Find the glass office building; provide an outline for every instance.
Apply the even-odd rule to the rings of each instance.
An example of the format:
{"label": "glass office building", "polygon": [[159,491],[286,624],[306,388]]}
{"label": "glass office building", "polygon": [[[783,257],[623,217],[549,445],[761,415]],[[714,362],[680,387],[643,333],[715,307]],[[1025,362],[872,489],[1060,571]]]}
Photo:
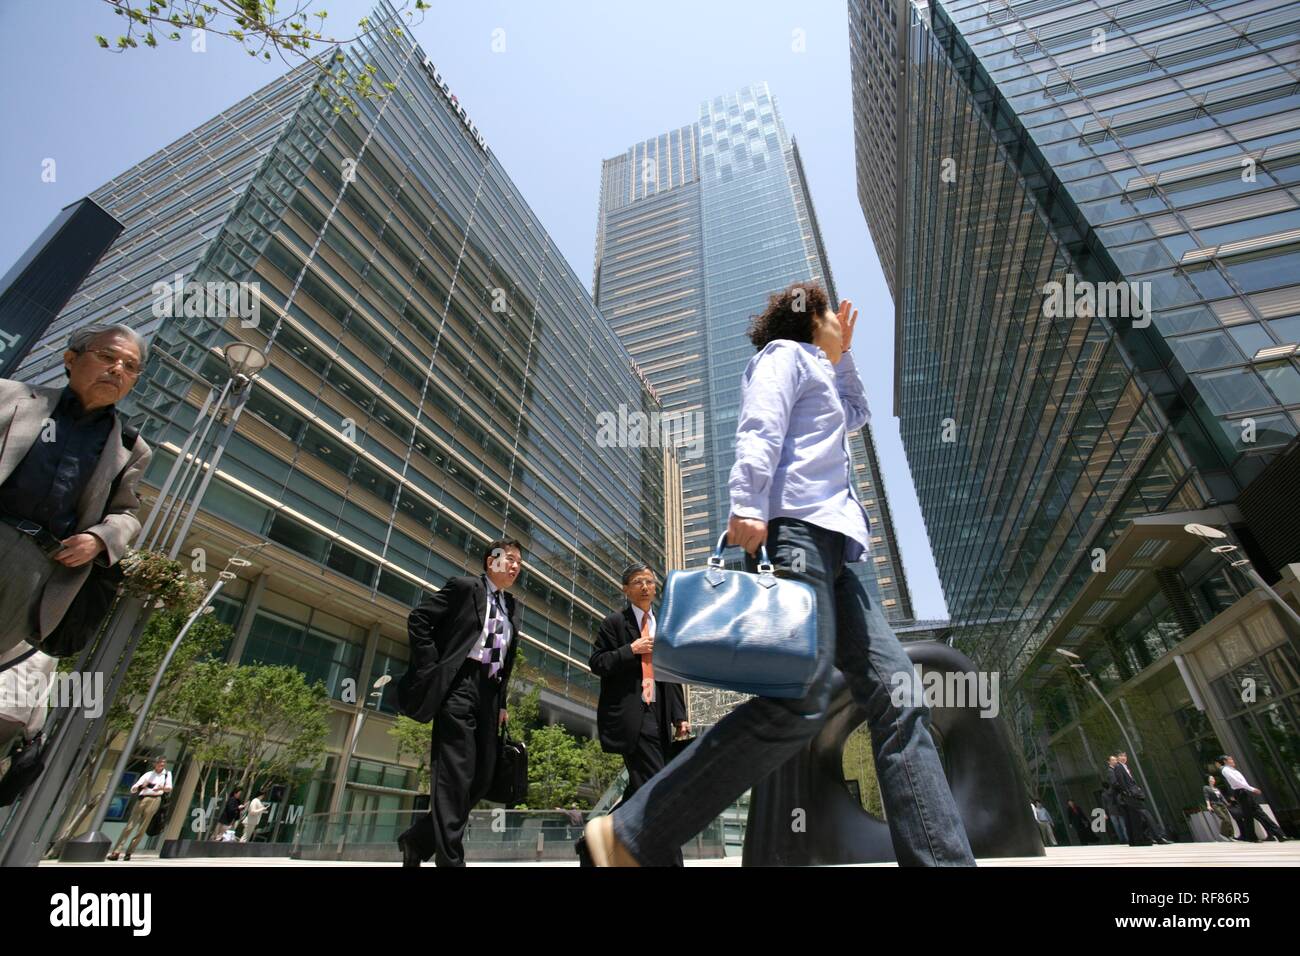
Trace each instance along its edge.
{"label": "glass office building", "polygon": [[[1182,808],[1198,805],[1210,755],[1234,752],[1282,822],[1300,823],[1300,634],[1287,612],[1229,562],[1246,558],[1294,604],[1300,591],[1300,493],[1295,482],[1300,404],[1300,287],[1295,280],[1300,259],[1300,7],[1285,0],[1189,3],[1146,0],[1109,5],[1083,0],[899,2],[852,0],[849,5],[859,194],[896,301],[895,407],[958,643],[985,668],[1001,670],[1034,785],[1059,812],[1068,798],[1096,807],[1104,756],[1126,746],[1118,728],[1055,650],[1077,654],[1130,730],[1164,826],[1186,833]],[[1193,522],[1229,529],[1239,548],[1225,559],[1182,529]]]}
{"label": "glass office building", "polygon": [[[480,572],[486,543],[503,534],[523,541],[520,678],[546,681],[541,704],[547,717],[592,733],[597,687],[586,665],[599,621],[623,602],[618,573],[630,561],[665,562],[665,453],[661,447],[607,447],[597,440],[598,414],[621,406],[649,415],[659,408],[625,348],[420,47],[383,27],[344,48],[350,72],[372,63],[396,91],[338,115],[311,90],[308,71],[285,75],[94,192],[91,197],[127,225],[126,231],[51,329],[47,349],[32,355],[21,375],[40,384],[62,380],[58,354],[70,329],[92,321],[125,321],[149,337],[155,352],[127,407],[156,453],[146,482],[161,485],[209,387],[228,375],[215,349],[233,339],[268,350],[268,360],[184,548],[206,547],[211,568],[242,544],[270,542],[222,595],[218,613],[236,629],[231,660],[293,665],[325,685],[334,707],[329,765],[290,800],[300,813],[409,807],[415,772],[392,758],[396,684],[389,684],[349,763],[342,760],[373,681],[406,668],[406,615],[421,594],[455,574]],[[156,316],[154,286],[179,273],[187,280],[260,283],[260,317]],[[393,8],[381,3],[375,19],[396,24]]]}
{"label": "glass office building", "polygon": [[[819,282],[835,301],[834,284],[795,139],[788,136],[775,99],[764,82],[701,103],[696,122],[632,145],[626,152],[603,162],[594,283],[597,304],[655,387],[680,449],[686,564],[699,565],[709,555],[729,516],[728,477],[733,461],[741,375],[755,351],[747,336],[751,317],[763,311],[770,295],[801,279]],[[912,608],[869,426],[850,438],[857,488],[872,521],[873,546],[867,581],[879,593],[890,621],[911,620]],[[874,317],[874,303],[860,303],[862,338]]]}

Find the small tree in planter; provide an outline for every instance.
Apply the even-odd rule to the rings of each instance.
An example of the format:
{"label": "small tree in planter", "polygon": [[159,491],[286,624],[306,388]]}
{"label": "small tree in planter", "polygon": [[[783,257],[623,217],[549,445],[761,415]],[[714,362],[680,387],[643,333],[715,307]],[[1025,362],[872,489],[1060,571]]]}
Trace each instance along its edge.
{"label": "small tree in planter", "polygon": [[186,570],[182,563],[160,552],[129,549],[119,562],[125,578],[122,594],[146,600],[149,607],[179,611],[186,617],[199,605],[206,593],[208,586],[203,578]]}

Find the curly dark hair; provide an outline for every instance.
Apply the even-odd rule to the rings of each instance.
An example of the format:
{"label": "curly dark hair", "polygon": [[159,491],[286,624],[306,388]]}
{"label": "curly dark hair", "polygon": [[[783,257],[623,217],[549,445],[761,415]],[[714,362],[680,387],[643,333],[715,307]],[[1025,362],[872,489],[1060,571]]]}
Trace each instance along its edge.
{"label": "curly dark hair", "polygon": [[775,339],[786,339],[808,343],[813,342],[814,318],[822,315],[831,307],[826,293],[819,285],[809,282],[796,282],[782,291],[771,295],[767,307],[763,313],[752,318],[748,337],[759,351]]}

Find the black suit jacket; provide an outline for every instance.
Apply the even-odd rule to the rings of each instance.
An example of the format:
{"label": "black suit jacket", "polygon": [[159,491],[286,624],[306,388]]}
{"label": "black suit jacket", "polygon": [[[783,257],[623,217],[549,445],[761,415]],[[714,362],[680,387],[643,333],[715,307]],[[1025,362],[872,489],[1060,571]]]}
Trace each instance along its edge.
{"label": "black suit jacket", "polygon": [[[644,707],[641,697],[641,658],[632,652],[631,645],[640,635],[633,608],[629,604],[624,610],[610,615],[602,621],[589,663],[591,671],[601,679],[597,713],[598,730],[602,751],[626,755],[634,750],[641,730]],[[671,724],[687,719],[682,685],[656,681],[656,707],[662,732],[671,740]]]}
{"label": "black suit jacket", "polygon": [[[482,635],[487,601],[487,589],[483,577],[452,577],[436,594],[426,594],[408,618],[408,636],[411,655],[407,670],[398,683],[398,696],[401,713],[420,722],[429,722],[436,717],[449,690],[453,679]],[[512,631],[499,687],[499,707],[503,707],[519,641],[518,604],[513,596],[506,592],[505,602]]]}
{"label": "black suit jacket", "polygon": [[1117,763],[1112,769],[1112,783],[1118,791],[1122,802],[1132,805],[1140,805],[1145,796],[1132,774],[1123,764]]}

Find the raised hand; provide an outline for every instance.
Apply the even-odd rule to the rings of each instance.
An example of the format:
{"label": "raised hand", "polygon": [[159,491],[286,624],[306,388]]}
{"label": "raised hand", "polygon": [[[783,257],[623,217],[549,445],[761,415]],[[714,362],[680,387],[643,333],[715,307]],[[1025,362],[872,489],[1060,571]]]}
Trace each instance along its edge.
{"label": "raised hand", "polygon": [[853,332],[858,316],[850,300],[845,299],[840,303],[837,315],[841,332],[841,346],[843,351],[849,351]]}

